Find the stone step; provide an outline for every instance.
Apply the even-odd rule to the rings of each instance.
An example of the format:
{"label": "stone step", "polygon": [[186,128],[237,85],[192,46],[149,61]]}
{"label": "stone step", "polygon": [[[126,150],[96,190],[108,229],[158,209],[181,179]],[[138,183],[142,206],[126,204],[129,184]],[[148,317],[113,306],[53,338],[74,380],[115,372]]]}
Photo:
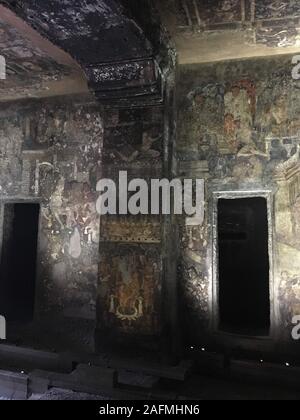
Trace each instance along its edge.
{"label": "stone step", "polygon": [[148,390],[152,390],[159,384],[160,380],[160,379],[154,376],[152,376],[131,372],[122,370],[119,372],[118,379],[118,386],[123,387],[130,388],[134,388]]}
{"label": "stone step", "polygon": [[112,358],[107,362],[95,357],[91,359],[91,364],[98,366],[105,366],[109,367],[118,371],[126,371],[130,372],[158,378],[162,379],[166,379],[183,382],[187,379],[190,374],[192,370],[193,365],[193,361],[189,360],[184,360],[175,366],[171,366],[163,365],[158,363],[154,363],[143,361],[130,359]]}
{"label": "stone step", "polygon": [[231,380],[236,380],[255,384],[258,383],[262,383],[282,387],[290,387],[300,389],[300,367],[287,363],[268,363],[262,360],[261,361],[247,360],[240,360],[232,358],[227,360],[227,363],[224,354],[208,352],[201,352],[196,355],[194,360],[197,373],[206,376],[220,377]]}
{"label": "stone step", "polygon": [[7,371],[0,371],[0,396],[8,399],[19,400],[26,400],[28,396],[28,376],[25,374]]}
{"label": "stone step", "polygon": [[38,369],[61,372],[71,372],[73,365],[72,360],[60,354],[45,351],[30,349],[31,348],[20,347],[12,345],[0,344],[0,366],[7,368],[14,368],[26,371],[29,371],[33,369]]}
{"label": "stone step", "polygon": [[104,390],[111,390],[117,386],[117,372],[111,369],[85,365],[80,365],[70,374],[66,374],[54,372],[49,372],[41,370],[36,370],[29,374],[29,388],[31,393],[44,393],[51,388],[58,388],[97,395]]}
{"label": "stone step", "polygon": [[7,368],[15,368],[28,372],[34,370],[43,370],[52,372],[67,373],[71,373],[74,365],[79,363],[86,364],[90,363],[94,366],[98,366],[104,368],[109,368],[120,371],[127,371],[153,377],[181,381],[185,381],[192,370],[193,362],[189,360],[184,360],[176,366],[170,366],[144,361],[129,359],[117,358],[113,358],[107,361],[96,355],[87,355],[63,354],[33,349],[11,345],[4,344],[0,344],[0,367]]}
{"label": "stone step", "polygon": [[283,365],[269,363],[244,360],[232,360],[230,367],[230,378],[246,381],[245,380],[256,383],[256,382],[268,384],[276,386],[290,386],[300,390],[300,368],[289,364]]}

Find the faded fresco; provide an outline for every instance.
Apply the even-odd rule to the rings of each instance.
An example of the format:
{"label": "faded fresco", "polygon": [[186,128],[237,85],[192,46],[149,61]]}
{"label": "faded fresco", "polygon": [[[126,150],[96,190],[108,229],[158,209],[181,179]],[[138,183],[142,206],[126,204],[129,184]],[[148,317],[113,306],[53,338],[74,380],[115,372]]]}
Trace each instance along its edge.
{"label": "faded fresco", "polygon": [[40,202],[41,212],[38,251],[38,272],[36,300],[36,319],[58,316],[71,319],[96,320],[96,300],[98,277],[100,216],[96,213],[95,186],[100,167],[103,138],[103,125],[98,106],[75,104],[71,100],[62,104],[55,100],[36,103],[14,104],[0,110],[1,129],[0,133],[1,151],[0,155],[1,199],[34,201]]}
{"label": "faded fresco", "polygon": [[300,7],[298,2],[289,0],[265,0],[263,1],[255,1],[256,15],[256,19],[286,18],[291,16],[300,17]]}
{"label": "faded fresco", "polygon": [[201,18],[206,25],[213,24],[243,21],[242,20],[242,9],[240,0],[236,0],[216,1],[212,2],[207,0],[202,2],[197,2],[199,5],[199,10],[201,10]]}
{"label": "faded fresco", "polygon": [[293,316],[300,314],[300,159],[299,155],[300,145],[300,92],[298,82],[293,80],[291,74],[292,68],[291,57],[280,58],[184,67],[181,71],[179,109],[178,158],[181,167],[190,168],[190,173],[206,179],[207,208],[205,221],[203,226],[194,227],[181,225],[181,282],[184,296],[190,310],[188,321],[191,326],[201,325],[209,331],[212,320],[212,266],[211,244],[212,239],[211,214],[212,209],[211,204],[212,192],[221,190],[242,191],[271,190],[274,201],[274,272],[275,307],[273,323],[277,329],[276,334],[284,338],[288,338]]}
{"label": "faded fresco", "polygon": [[114,331],[124,333],[131,333],[143,335],[154,335],[159,333],[160,321],[161,263],[159,248],[150,247],[148,246],[140,247],[132,245],[130,247],[121,245],[109,247],[107,251],[102,251],[102,255],[99,272],[100,280],[98,295],[99,311],[105,328],[112,327]]}
{"label": "faded fresco", "polygon": [[5,58],[10,67],[7,70],[8,77],[6,78],[5,83],[1,81],[0,86],[1,96],[5,97],[10,96],[13,91],[15,95],[29,96],[41,91],[47,92],[47,85],[45,81],[48,83],[61,81],[64,77],[72,74],[73,70],[63,65],[57,63],[31,41],[28,37],[24,37],[20,30],[8,24],[2,16],[0,16],[1,55],[5,56]]}
{"label": "faded fresco", "polygon": [[[120,216],[101,216],[100,237],[100,257],[97,313],[99,337],[103,336],[101,330],[109,330],[114,335],[126,334],[132,337],[155,336],[159,335],[161,328],[161,312],[160,303],[161,299],[163,254],[162,249],[162,221],[160,216]],[[139,109],[106,109],[104,119],[105,123],[104,140],[102,154],[103,159],[102,174],[118,183],[119,171],[127,170],[129,182],[131,178],[140,178],[150,181],[151,178],[162,178],[164,152],[163,145],[163,109],[158,107]]]}
{"label": "faded fresco", "polygon": [[[0,108],[0,145],[0,192],[1,200],[21,200],[40,202],[41,210],[38,249],[38,259],[36,291],[36,321],[41,322],[57,318],[61,334],[76,332],[84,342],[91,343],[97,326],[100,330],[106,327],[114,328],[116,332],[140,335],[157,335],[160,327],[161,268],[162,264],[161,248],[162,226],[160,217],[100,217],[96,210],[97,193],[96,184],[103,177],[109,177],[118,181],[119,170],[128,170],[131,177],[160,178],[162,173],[163,143],[162,137],[163,115],[161,107],[135,110],[116,110],[104,111],[95,103],[87,104],[72,99],[63,101],[52,100],[14,104]],[[73,325],[84,320],[82,329]]]}
{"label": "faded fresco", "polygon": [[300,14],[300,9],[299,2],[292,0],[213,0],[169,0],[168,10],[175,10],[176,19],[178,27],[181,32],[184,29],[188,30],[194,27],[201,27],[202,30],[217,31],[236,30],[240,32],[241,36],[245,36],[248,44],[262,44],[272,47],[286,47],[298,45],[300,34],[299,29],[297,25]]}
{"label": "faded fresco", "polygon": [[114,168],[143,169],[147,168],[160,167],[163,156],[163,121],[160,107],[157,108],[140,110],[107,112],[107,118],[105,130],[103,154],[103,161],[104,165]]}

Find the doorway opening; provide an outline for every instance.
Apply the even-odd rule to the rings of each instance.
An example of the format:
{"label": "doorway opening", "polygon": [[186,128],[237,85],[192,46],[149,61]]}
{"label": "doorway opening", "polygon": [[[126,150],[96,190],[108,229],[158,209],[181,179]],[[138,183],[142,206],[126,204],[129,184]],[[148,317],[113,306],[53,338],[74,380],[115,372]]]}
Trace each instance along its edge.
{"label": "doorway opening", "polygon": [[255,197],[257,198],[223,199],[218,200],[218,252],[219,268],[219,326],[221,330],[237,334],[243,334],[253,336],[269,336],[270,324],[270,272],[268,230],[268,217],[267,202],[265,198]]}
{"label": "doorway opening", "polygon": [[34,203],[11,203],[4,206],[3,228],[2,251],[0,269],[0,313],[5,316],[7,321],[27,322],[33,320],[35,297],[36,265],[40,206]]}

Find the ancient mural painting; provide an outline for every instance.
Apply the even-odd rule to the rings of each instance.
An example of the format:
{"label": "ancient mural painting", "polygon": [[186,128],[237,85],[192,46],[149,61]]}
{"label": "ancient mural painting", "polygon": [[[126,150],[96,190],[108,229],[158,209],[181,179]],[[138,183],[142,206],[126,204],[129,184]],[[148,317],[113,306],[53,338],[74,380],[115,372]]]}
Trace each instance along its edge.
{"label": "ancient mural painting", "polygon": [[[100,240],[100,257],[98,299],[97,309],[99,329],[109,328],[117,333],[123,333],[133,335],[137,337],[145,335],[152,336],[159,334],[161,326],[160,321],[161,310],[160,306],[162,281],[162,228],[160,216],[152,216],[109,215],[101,217]],[[149,181],[153,178],[162,178],[163,148],[163,110],[159,107],[141,109],[107,110],[105,117],[105,128],[103,152],[103,174],[118,183],[119,171],[127,171],[128,179],[141,178]]]}
{"label": "ancient mural painting", "polygon": [[141,243],[155,243],[160,244],[161,240],[161,218],[153,216],[115,216],[109,215],[111,216],[103,216],[101,222],[101,229],[100,240],[105,242],[106,241],[120,243],[134,243],[132,242]]}
{"label": "ancient mural painting", "polygon": [[217,1],[219,0],[212,1],[207,0],[203,1],[197,0],[179,0],[180,12],[180,24],[197,25],[205,27],[209,27],[228,24],[231,25],[235,23],[239,23],[245,20],[246,8],[245,2],[240,0],[229,0]]}
{"label": "ancient mural painting", "polygon": [[140,247],[132,245],[130,247],[120,245],[112,247],[107,251],[102,253],[100,264],[100,284],[98,294],[99,311],[101,312],[100,318],[105,327],[113,327],[115,331],[146,335],[156,335],[159,331],[160,301],[161,283],[160,279],[161,273],[161,261],[158,248],[152,247]]}
{"label": "ancient mural painting", "polygon": [[243,34],[246,38],[248,44],[264,44],[271,47],[286,47],[298,45],[300,33],[297,25],[300,12],[300,8],[298,2],[291,0],[282,1],[280,0],[217,0],[213,1],[187,0],[180,0],[177,4],[178,11],[177,12],[178,26],[180,30],[199,27],[204,30],[231,30],[244,28]]}
{"label": "ancient mural painting", "polygon": [[139,112],[125,113],[115,116],[116,120],[111,119],[108,123],[104,138],[103,160],[104,164],[113,166],[143,169],[159,165],[162,158],[163,147],[162,130],[162,119],[156,120],[159,116],[156,115],[160,110],[154,108],[153,115],[149,114],[149,120],[148,120],[146,111],[143,117],[143,110]]}
{"label": "ancient mural painting", "polygon": [[73,71],[64,65],[56,63],[53,59],[47,56],[41,49],[37,47],[29,40],[23,37],[19,30],[11,26],[0,17],[1,54],[5,57],[6,61],[9,65],[6,70],[7,76],[5,82],[0,80],[0,90],[1,94],[5,95],[12,92],[25,94],[32,93],[39,90],[48,90],[44,82],[60,81],[64,76],[68,76]]}
{"label": "ancient mural painting", "polygon": [[95,206],[95,187],[100,165],[103,134],[102,122],[97,106],[75,105],[71,102],[62,106],[54,101],[39,104],[29,103],[20,110],[16,104],[1,112],[1,137],[3,144],[1,155],[1,200],[20,200],[39,202],[41,207],[41,213],[38,254],[37,314],[62,314],[68,317],[77,317],[87,319],[95,319],[97,282],[98,276],[99,218]]}
{"label": "ancient mural painting", "polygon": [[[187,67],[182,73],[180,93],[179,118],[178,154],[180,162],[198,177],[202,175],[206,180],[207,196],[211,197],[211,191],[247,191],[270,190],[274,199],[274,253],[275,271],[274,276],[275,304],[279,319],[273,321],[277,326],[276,334],[288,339],[293,315],[299,315],[300,307],[300,245],[299,241],[300,199],[300,159],[299,155],[300,141],[299,110],[300,96],[299,85],[291,78],[291,56],[284,60],[274,59],[239,63],[231,62],[214,65]],[[205,225],[191,228],[182,223],[182,259],[181,282],[190,310],[189,320],[194,326],[200,321],[206,331],[210,329],[212,313],[210,308],[211,286],[211,260],[210,247],[212,235],[210,217],[210,197],[207,204]],[[194,173],[198,163],[199,168],[208,166],[208,171]]]}
{"label": "ancient mural painting", "polygon": [[228,0],[216,2],[216,4],[212,6],[210,1],[206,1],[202,2],[200,6],[202,11],[201,18],[204,20],[205,24],[214,24],[230,22],[230,23],[235,22],[239,22],[243,20],[243,15],[242,17],[243,10],[240,0]]}
{"label": "ancient mural painting", "polygon": [[[54,279],[55,288],[55,300],[54,304],[58,304],[56,294],[59,294],[59,301],[68,299],[68,306],[67,311],[71,314],[73,309],[74,313],[83,312],[83,316],[90,316],[95,310],[95,303],[97,269],[99,234],[99,217],[96,211],[96,204],[95,187],[97,171],[97,164],[99,165],[102,131],[101,121],[99,115],[86,113],[80,110],[69,116],[68,122],[60,122],[65,125],[63,132],[69,142],[68,146],[59,151],[52,168],[40,161],[35,175],[41,178],[42,189],[41,193],[47,201],[47,206],[42,206],[43,222],[45,227],[53,239],[49,255],[53,265],[50,281]],[[79,297],[78,292],[82,287],[80,308],[77,301]],[[52,193],[49,198],[49,186],[46,178],[52,185]]]}
{"label": "ancient mural painting", "polygon": [[299,5],[296,1],[284,0],[264,0],[263,2],[259,1],[255,1],[256,13],[256,18],[259,19],[285,18],[293,16],[295,17],[300,16],[300,9]]}
{"label": "ancient mural painting", "polygon": [[300,15],[300,8],[298,2],[289,0],[282,1],[276,0],[269,0],[265,1],[255,1],[255,10],[254,15],[255,19],[258,23],[258,27],[256,35],[256,42],[266,44],[269,46],[275,46],[284,47],[293,46],[298,44],[300,35],[298,27],[295,24]]}
{"label": "ancient mural painting", "polygon": [[18,119],[14,118],[5,119],[5,123],[1,124],[0,135],[1,150],[0,155],[0,171],[1,181],[0,192],[5,195],[17,193],[20,185],[13,180],[16,179],[20,181],[22,170],[21,163],[19,159],[22,148],[22,130],[18,123]]}

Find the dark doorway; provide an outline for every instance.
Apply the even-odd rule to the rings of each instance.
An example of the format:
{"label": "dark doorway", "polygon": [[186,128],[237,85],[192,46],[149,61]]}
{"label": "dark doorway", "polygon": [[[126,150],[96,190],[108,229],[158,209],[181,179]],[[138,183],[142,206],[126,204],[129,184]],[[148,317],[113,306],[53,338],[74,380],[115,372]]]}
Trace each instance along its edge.
{"label": "dark doorway", "polygon": [[268,335],[270,326],[270,305],[269,272],[268,229],[267,201],[263,198],[249,198],[245,199],[220,199],[218,205],[219,291],[220,329],[230,332],[249,335]]}
{"label": "dark doorway", "polygon": [[40,206],[36,204],[19,203],[21,204],[6,204],[4,208],[3,239],[0,272],[0,313],[5,316],[8,321],[30,321],[33,319],[35,295],[36,263],[39,218]]}

